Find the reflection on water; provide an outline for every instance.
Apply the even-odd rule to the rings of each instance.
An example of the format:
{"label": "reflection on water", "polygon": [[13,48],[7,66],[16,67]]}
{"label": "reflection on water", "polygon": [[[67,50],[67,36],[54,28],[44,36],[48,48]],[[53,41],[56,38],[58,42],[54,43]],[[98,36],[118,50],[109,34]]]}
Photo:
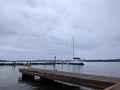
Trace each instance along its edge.
{"label": "reflection on water", "polygon": [[[35,80],[31,82],[32,81],[21,81],[20,76],[21,78],[21,73],[19,73],[19,68],[30,68],[26,66],[0,66],[0,90],[22,90],[20,89],[25,90],[94,90],[86,87],[78,87],[71,85],[67,85],[60,83],[56,82],[48,83],[44,83],[40,81],[39,77],[35,77],[37,78]],[[34,68],[47,69],[52,70],[56,70],[69,72],[80,73],[90,74],[97,75],[108,76],[115,77],[119,77],[120,79],[120,72],[119,70],[120,66],[120,62],[87,62],[89,63],[85,63],[87,64],[83,66],[77,65],[66,65],[68,64],[64,65],[33,65],[30,67]]]}
{"label": "reflection on water", "polygon": [[73,72],[78,73],[82,73],[82,71],[84,67],[85,66],[78,65],[74,65],[72,66],[73,68]]}

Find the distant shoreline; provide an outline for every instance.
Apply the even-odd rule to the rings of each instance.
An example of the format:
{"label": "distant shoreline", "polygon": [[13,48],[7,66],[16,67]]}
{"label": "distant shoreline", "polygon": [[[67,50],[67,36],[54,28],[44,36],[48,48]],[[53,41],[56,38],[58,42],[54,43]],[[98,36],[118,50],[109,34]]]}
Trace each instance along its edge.
{"label": "distant shoreline", "polygon": [[[53,60],[0,60],[0,62],[14,62],[12,61],[19,62],[46,62],[55,61]],[[109,59],[105,60],[83,60],[81,61],[88,62],[120,62],[120,59]],[[56,62],[62,62],[63,61],[64,62],[68,62],[72,60],[56,60]]]}
{"label": "distant shoreline", "polygon": [[84,60],[82,61],[89,62],[120,62],[120,60]]}

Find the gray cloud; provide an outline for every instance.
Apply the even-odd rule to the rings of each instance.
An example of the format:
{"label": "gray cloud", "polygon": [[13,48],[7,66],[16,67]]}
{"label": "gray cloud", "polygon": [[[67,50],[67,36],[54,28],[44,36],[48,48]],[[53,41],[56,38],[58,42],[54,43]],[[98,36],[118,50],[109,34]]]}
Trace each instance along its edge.
{"label": "gray cloud", "polygon": [[120,1],[118,0],[113,0],[115,1],[109,0],[50,0],[52,1],[46,0],[0,0],[0,59],[52,59],[54,55],[56,55],[58,59],[67,59],[73,55],[69,56],[72,50],[71,51],[72,45],[72,36],[76,37],[75,38],[75,55],[87,59],[99,59],[116,58],[120,58],[119,56],[120,52],[120,17]]}

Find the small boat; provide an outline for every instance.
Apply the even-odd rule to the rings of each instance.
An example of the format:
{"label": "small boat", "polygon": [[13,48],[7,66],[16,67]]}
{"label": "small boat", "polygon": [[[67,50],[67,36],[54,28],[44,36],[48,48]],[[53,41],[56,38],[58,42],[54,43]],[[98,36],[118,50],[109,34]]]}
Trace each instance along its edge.
{"label": "small boat", "polygon": [[84,62],[78,57],[73,57],[73,60],[69,62],[69,64],[74,65],[84,65]]}

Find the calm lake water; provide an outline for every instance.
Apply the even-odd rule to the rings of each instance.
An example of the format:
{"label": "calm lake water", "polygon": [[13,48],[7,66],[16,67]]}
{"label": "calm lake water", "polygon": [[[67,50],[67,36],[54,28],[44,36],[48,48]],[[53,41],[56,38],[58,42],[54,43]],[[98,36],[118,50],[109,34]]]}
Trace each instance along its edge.
{"label": "calm lake water", "polygon": [[[21,78],[21,73],[19,73],[19,68],[29,68],[26,66],[15,66],[17,67],[9,66],[0,66],[0,90],[22,90],[20,89],[25,90],[94,90],[94,89],[86,87],[81,87],[83,86],[78,87],[74,87],[71,85],[68,86],[68,85],[57,83],[43,83],[39,80],[39,76],[38,78],[37,76],[35,80],[31,82],[32,81],[22,81]],[[120,62],[85,62],[87,63],[83,66],[75,65],[32,65],[31,67],[35,68],[46,69],[55,70],[71,72],[78,73],[90,74],[97,75],[105,76],[116,77],[120,78]]]}

